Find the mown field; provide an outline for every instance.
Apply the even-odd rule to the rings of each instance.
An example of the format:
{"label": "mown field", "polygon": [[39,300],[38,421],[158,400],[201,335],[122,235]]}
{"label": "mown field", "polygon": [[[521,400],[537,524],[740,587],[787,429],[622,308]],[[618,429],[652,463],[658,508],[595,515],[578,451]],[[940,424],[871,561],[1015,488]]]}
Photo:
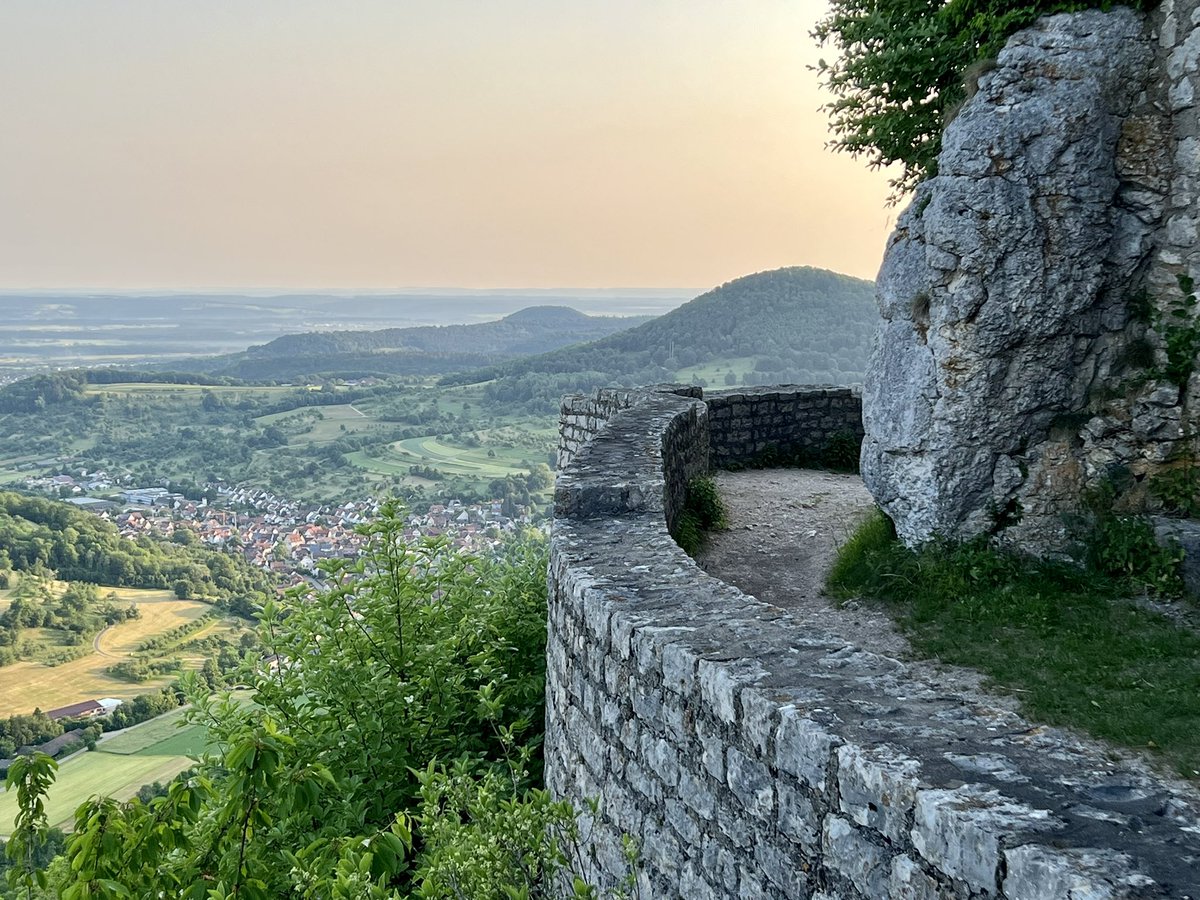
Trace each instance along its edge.
{"label": "mown field", "polygon": [[[165,783],[187,768],[192,763],[186,756],[145,754],[118,755],[99,750],[72,757],[60,767],[57,780],[46,801],[48,824],[69,830],[77,807],[92,796],[102,795],[125,801],[135,795],[141,786],[158,781]],[[0,794],[0,838],[11,832],[16,813],[15,797],[6,792]]]}
{"label": "mown field", "polygon": [[[141,682],[131,682],[115,678],[104,671],[110,666],[129,658],[141,643],[213,612],[212,605],[196,600],[178,600],[171,591],[156,591],[126,588],[103,589],[103,593],[113,590],[121,604],[137,603],[142,616],[108,628],[96,637],[91,654],[54,667],[35,661],[22,661],[0,668],[0,716],[31,713],[35,708],[47,710],[83,700],[110,697],[125,699],[165,686],[175,677],[168,675]],[[181,658],[185,668],[200,668],[203,656],[179,651],[179,645],[219,630],[233,631],[238,623],[232,619],[221,619],[171,646],[154,651],[157,658]],[[0,594],[0,603],[7,604],[7,591]]]}
{"label": "mown field", "polygon": [[751,356],[727,359],[702,365],[688,367],[678,370],[673,377],[677,382],[690,383],[696,379],[704,380],[711,389],[722,389],[733,385],[725,385],[725,377],[731,372],[740,385],[742,376],[753,371],[758,357]]}
{"label": "mown field", "polygon": [[152,756],[173,755],[188,756],[201,754],[208,745],[207,729],[204,725],[183,723],[186,709],[180,708],[139,725],[106,736],[100,745],[100,749],[109,754]]}
{"label": "mown field", "polygon": [[286,424],[289,420],[305,422],[305,430],[289,437],[288,445],[321,444],[336,440],[347,435],[367,431],[380,426],[373,418],[363,413],[353,404],[339,404],[319,407],[309,407],[261,416],[255,421],[264,426],[279,423]]}
{"label": "mown field", "polygon": [[[125,801],[134,796],[143,785],[168,781],[192,765],[192,759],[210,747],[207,729],[203,724],[187,724],[184,720],[188,709],[180,708],[148,721],[102,737],[95,751],[78,753],[60,762],[56,780],[48,793],[47,812],[50,825],[70,830],[74,813],[80,804],[95,796],[106,796]],[[15,797],[5,792],[0,781],[0,839],[10,833],[16,813]],[[233,699],[243,704],[253,702],[251,691],[233,692]]]}
{"label": "mown field", "polygon": [[[135,795],[142,786],[157,781],[165,783],[191,765],[191,756],[201,754],[207,745],[206,730],[202,725],[180,725],[185,710],[181,709],[102,739],[96,751],[79,753],[60,763],[56,781],[48,794],[46,805],[49,824],[70,830],[75,810],[89,798],[100,795],[124,801]],[[12,828],[16,813],[15,796],[0,790],[0,837],[6,836]]]}
{"label": "mown field", "polygon": [[464,475],[487,479],[502,478],[509,474],[529,472],[530,451],[519,449],[468,447],[458,446],[434,435],[395,442],[381,448],[356,454],[350,458],[358,465],[381,474],[407,474],[412,465],[432,467],[447,475]]}

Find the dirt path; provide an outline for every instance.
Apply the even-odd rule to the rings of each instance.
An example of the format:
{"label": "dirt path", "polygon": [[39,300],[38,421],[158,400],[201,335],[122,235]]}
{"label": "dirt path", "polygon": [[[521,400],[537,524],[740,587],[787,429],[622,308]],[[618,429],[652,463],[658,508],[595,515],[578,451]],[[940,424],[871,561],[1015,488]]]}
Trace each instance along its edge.
{"label": "dirt path", "polygon": [[111,653],[103,649],[101,645],[102,638],[110,631],[113,626],[109,625],[100,631],[93,640],[93,648],[96,653],[107,658],[111,658],[116,659],[121,657],[116,654]]}
{"label": "dirt path", "polygon": [[730,529],[712,535],[697,561],[706,571],[760,599],[790,611],[800,621],[834,632],[849,642],[892,657],[907,657],[909,646],[884,613],[851,601],[837,608],[823,593],[824,580],[838,548],[875,505],[858,475],[799,469],[769,469],[716,473],[718,487],[729,512]]}

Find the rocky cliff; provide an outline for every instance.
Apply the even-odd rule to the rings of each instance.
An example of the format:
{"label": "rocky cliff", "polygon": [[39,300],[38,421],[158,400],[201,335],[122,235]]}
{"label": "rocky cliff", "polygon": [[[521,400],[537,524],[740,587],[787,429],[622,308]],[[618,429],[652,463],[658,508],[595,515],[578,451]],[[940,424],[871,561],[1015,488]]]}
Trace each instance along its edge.
{"label": "rocky cliff", "polygon": [[1048,17],[1012,38],[945,133],[937,174],[919,187],[890,241],[877,283],[881,319],[864,394],[863,479],[910,544],[941,534],[960,538],[1002,529],[1005,537],[1040,551],[1060,551],[1070,540],[1065,522],[1085,490],[1106,481],[1120,484],[1129,507],[1145,506],[1154,474],[1192,459],[1200,379],[1177,363],[1193,320],[1179,276],[1200,276],[1200,134],[1194,97],[1200,84],[1200,0],[1167,0],[1149,17],[1121,8]]}

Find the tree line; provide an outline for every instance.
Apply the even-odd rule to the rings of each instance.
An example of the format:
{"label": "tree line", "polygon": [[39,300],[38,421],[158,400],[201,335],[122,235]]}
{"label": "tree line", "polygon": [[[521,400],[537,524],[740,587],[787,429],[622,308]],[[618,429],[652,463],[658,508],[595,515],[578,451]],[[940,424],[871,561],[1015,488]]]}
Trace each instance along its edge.
{"label": "tree line", "polygon": [[130,587],[164,589],[184,580],[205,595],[228,596],[264,591],[269,585],[265,575],[247,564],[244,559],[199,546],[190,546],[143,537],[136,540],[122,537],[114,524],[64,503],[8,492],[0,492],[0,570],[55,572],[61,580]]}

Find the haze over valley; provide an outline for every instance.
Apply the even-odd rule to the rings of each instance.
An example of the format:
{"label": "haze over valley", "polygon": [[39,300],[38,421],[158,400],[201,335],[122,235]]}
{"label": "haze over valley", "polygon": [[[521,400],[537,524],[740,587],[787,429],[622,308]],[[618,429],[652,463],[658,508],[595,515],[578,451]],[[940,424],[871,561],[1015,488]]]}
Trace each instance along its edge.
{"label": "haze over valley", "polygon": [[287,334],[315,331],[442,325],[490,321],[532,305],[561,305],[595,316],[638,316],[662,314],[695,294],[685,289],[608,290],[526,290],[494,291],[449,289],[394,292],[320,294],[219,293],[109,294],[104,293],[0,292],[0,383],[40,369],[100,365],[169,364],[173,361],[240,351]]}

